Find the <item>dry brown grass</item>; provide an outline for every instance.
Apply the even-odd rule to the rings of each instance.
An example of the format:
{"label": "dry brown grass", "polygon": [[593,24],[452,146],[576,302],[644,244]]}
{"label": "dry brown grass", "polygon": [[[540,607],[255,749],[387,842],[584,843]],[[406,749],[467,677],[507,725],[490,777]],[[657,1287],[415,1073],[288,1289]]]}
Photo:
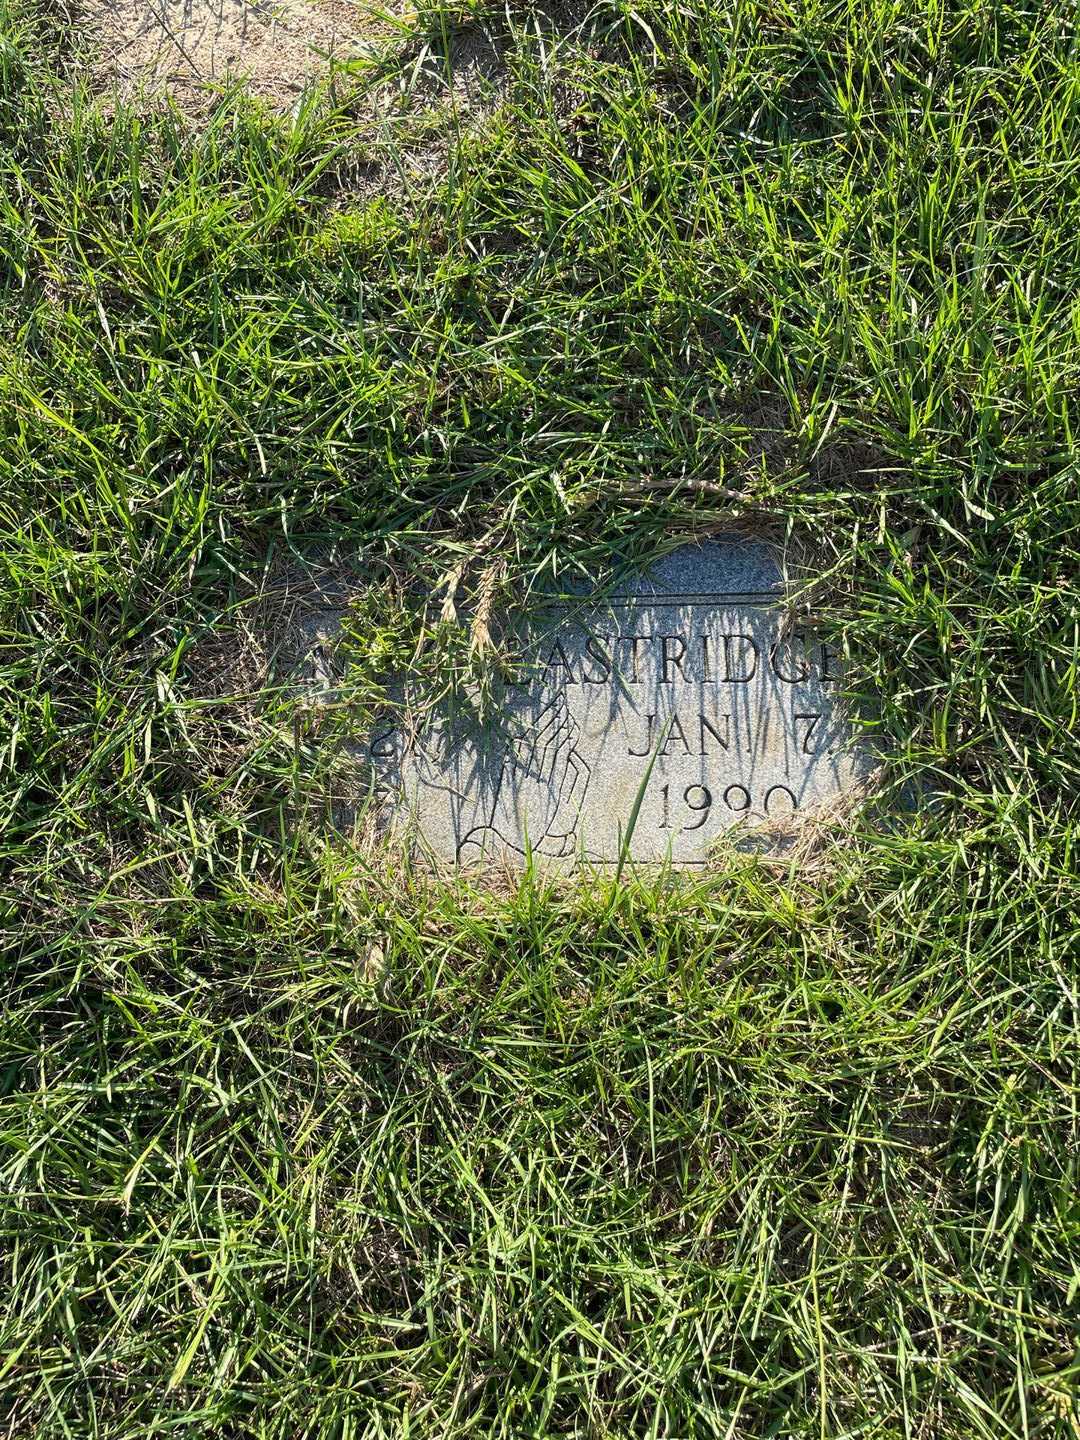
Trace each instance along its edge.
{"label": "dry brown grass", "polygon": [[328,70],[334,60],[352,59],[370,52],[393,36],[396,27],[391,12],[342,0],[83,0],[80,22],[93,46],[97,76],[103,87],[127,98],[143,92],[169,92],[186,110],[201,111],[221,86],[242,79],[254,93],[277,109],[289,109],[310,81]]}

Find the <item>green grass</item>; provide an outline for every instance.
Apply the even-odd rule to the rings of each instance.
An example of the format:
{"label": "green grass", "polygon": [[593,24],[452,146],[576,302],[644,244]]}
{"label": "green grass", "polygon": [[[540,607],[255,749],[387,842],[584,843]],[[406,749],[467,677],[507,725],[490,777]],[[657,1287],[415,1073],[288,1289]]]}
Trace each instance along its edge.
{"label": "green grass", "polygon": [[[671,1437],[1075,1437],[1080,1228],[1076,1186],[1080,569],[1080,42],[1072,5],[899,0],[604,3],[584,18],[518,8],[425,9],[396,46],[281,120],[231,94],[201,126],[165,109],[107,113],[87,92],[62,12],[7,2],[0,45],[0,974],[0,1433],[16,1437]],[[707,877],[632,877],[490,892],[431,882],[333,832],[320,800],[339,783],[331,736],[361,722],[387,671],[416,653],[432,684],[494,664],[442,603],[454,576],[460,615],[483,586],[497,615],[552,575],[586,568],[600,578],[689,534],[735,522],[766,526],[819,556],[821,578],[804,599],[846,649],[852,686],[877,696],[891,783],[924,797],[890,826],[837,821],[813,858],[787,864],[722,852]],[[318,737],[290,692],[262,682],[245,635],[316,557],[339,555],[360,575],[343,708]],[[462,18],[505,45],[509,87],[499,107],[470,127],[409,91],[417,55],[447,58]],[[366,121],[371,88],[399,97],[381,127]],[[446,163],[410,175],[437,134]]]}

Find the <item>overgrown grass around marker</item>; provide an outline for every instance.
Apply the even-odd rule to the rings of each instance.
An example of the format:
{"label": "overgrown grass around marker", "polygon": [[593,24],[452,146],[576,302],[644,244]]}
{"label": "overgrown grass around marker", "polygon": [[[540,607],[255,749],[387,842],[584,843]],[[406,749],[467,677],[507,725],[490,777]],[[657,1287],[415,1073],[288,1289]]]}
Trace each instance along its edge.
{"label": "overgrown grass around marker", "polygon": [[[937,3],[653,4],[568,17],[529,9],[424,10],[400,46],[280,120],[231,93],[200,126],[171,111],[111,113],[79,87],[78,49],[51,7],[7,6],[0,45],[0,907],[5,1005],[0,1030],[0,1422],[12,1436],[465,1437],[1063,1437],[1076,1436],[1078,795],[1080,55],[1072,7]],[[887,827],[836,821],[815,856],[785,865],[723,851],[708,877],[653,876],[488,890],[432,882],[334,832],[320,800],[339,783],[333,744],[350,711],[314,722],[275,681],[275,627],[314,565],[336,556],[356,579],[345,688],[360,716],[395,663],[481,678],[500,653],[458,618],[481,593],[492,621],[560,573],[608,574],[693,532],[763,525],[819,559],[820,579],[802,598],[847,650],[852,688],[875,696],[890,785],[923,798]],[[446,165],[427,164],[431,124],[409,111],[409,65],[449,44],[462,21],[490,29],[507,64],[506,100],[481,122],[445,115]]]}

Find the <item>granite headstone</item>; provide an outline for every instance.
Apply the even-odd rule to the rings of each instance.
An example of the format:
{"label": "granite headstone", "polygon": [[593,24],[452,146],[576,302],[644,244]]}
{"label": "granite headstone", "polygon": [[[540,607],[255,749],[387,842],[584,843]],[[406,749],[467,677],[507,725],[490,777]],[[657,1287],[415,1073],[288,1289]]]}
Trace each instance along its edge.
{"label": "granite headstone", "polygon": [[842,713],[839,658],[819,636],[789,624],[780,552],[763,542],[735,539],[684,546],[601,600],[572,594],[530,618],[502,704],[480,727],[466,709],[429,716],[419,728],[398,721],[375,728],[365,744],[384,818],[424,852],[457,864],[533,857],[560,865],[616,863],[628,834],[627,855],[635,862],[704,865],[710,842],[731,825],[782,831],[863,783],[873,764]]}

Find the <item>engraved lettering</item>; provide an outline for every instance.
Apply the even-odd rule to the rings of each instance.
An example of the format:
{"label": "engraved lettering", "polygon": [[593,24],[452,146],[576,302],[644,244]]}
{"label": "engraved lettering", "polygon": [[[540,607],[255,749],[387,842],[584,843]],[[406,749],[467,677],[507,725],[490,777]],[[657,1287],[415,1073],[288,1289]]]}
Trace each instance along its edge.
{"label": "engraved lettering", "polygon": [[631,670],[630,683],[639,684],[638,661],[638,647],[642,642],[651,641],[655,637],[651,634],[620,637],[630,646]]}
{"label": "engraved lettering", "polygon": [[715,739],[722,749],[728,750],[730,742],[731,714],[716,717],[718,723],[723,722],[724,726],[723,736],[705,714],[701,713],[699,717],[699,738],[700,746],[698,754],[703,756],[707,753],[706,738],[707,733]]}
{"label": "engraved lettering", "polygon": [[574,673],[561,640],[556,637],[549,655],[544,662],[545,675],[554,670],[564,669],[567,678],[561,682],[556,676],[554,684],[575,685],[579,682],[574,678]]}
{"label": "engraved lettering", "polygon": [[815,751],[811,750],[811,740],[815,730],[822,717],[821,713],[797,713],[792,717],[796,723],[809,722],[806,732],[802,739],[801,752],[810,756]]}
{"label": "engraved lettering", "polygon": [[669,748],[673,740],[677,739],[682,745],[685,754],[689,756],[692,752],[683,727],[677,712],[672,712],[667,736],[662,747],[658,753],[662,756],[666,756],[670,753]]}
{"label": "engraved lettering", "polygon": [[804,682],[810,676],[810,667],[804,659],[801,663],[801,669],[795,674],[785,673],[780,664],[782,649],[791,652],[793,647],[790,641],[777,640],[771,648],[770,658],[773,671],[779,680],[786,684],[796,684]]}
{"label": "engraved lettering", "polygon": [[[753,679],[756,674],[760,655],[759,647],[751,636],[739,632],[739,634],[723,636],[725,663],[724,683],[747,683]],[[747,654],[747,646],[752,655],[752,663],[749,669],[746,668]]]}
{"label": "engraved lettering", "polygon": [[[696,822],[685,824],[683,828],[689,831],[699,829],[706,822],[713,803],[713,797],[708,787],[698,784],[687,786],[683,797],[688,809],[700,816]],[[700,795],[700,799],[690,797]]]}
{"label": "engraved lettering", "polygon": [[[678,670],[680,678],[685,678],[682,668],[683,657],[686,653],[686,642],[680,635],[662,635],[661,641],[662,683],[668,684],[672,683],[671,673],[672,667]],[[677,653],[668,648],[676,645],[679,647]]]}
{"label": "engraved lettering", "polygon": [[607,636],[595,636],[591,635],[586,638],[585,649],[587,656],[603,669],[599,675],[590,674],[583,664],[582,679],[585,684],[594,685],[603,684],[609,680],[612,672],[612,663],[608,652],[600,641],[609,642]]}
{"label": "engraved lettering", "polygon": [[[766,815],[770,816],[774,813],[789,813],[799,808],[796,797],[790,788],[785,785],[779,784],[771,787],[766,791],[764,799],[764,810]],[[791,805],[785,808],[780,801],[774,807],[773,796],[782,795],[787,797]]]}
{"label": "engraved lettering", "polygon": [[652,751],[653,739],[653,731],[656,718],[655,714],[650,714],[646,716],[647,728],[644,746],[641,750],[636,750],[628,746],[627,754],[631,756],[640,757],[650,755]]}
{"label": "engraved lettering", "polygon": [[414,666],[393,677],[393,703],[380,706],[360,751],[372,796],[382,787],[393,834],[419,838],[439,857],[474,864],[541,856],[561,863],[703,865],[712,836],[733,826],[759,826],[763,847],[780,847],[787,830],[842,794],[860,794],[872,773],[873,757],[836,706],[845,680],[845,653],[829,623],[788,611],[781,558],[770,546],[749,537],[697,543],[674,558],[661,556],[644,575],[621,574],[618,586],[590,597],[578,582],[523,601],[521,612],[500,617],[508,651],[520,647],[496,675],[463,665],[458,685],[433,693]]}

